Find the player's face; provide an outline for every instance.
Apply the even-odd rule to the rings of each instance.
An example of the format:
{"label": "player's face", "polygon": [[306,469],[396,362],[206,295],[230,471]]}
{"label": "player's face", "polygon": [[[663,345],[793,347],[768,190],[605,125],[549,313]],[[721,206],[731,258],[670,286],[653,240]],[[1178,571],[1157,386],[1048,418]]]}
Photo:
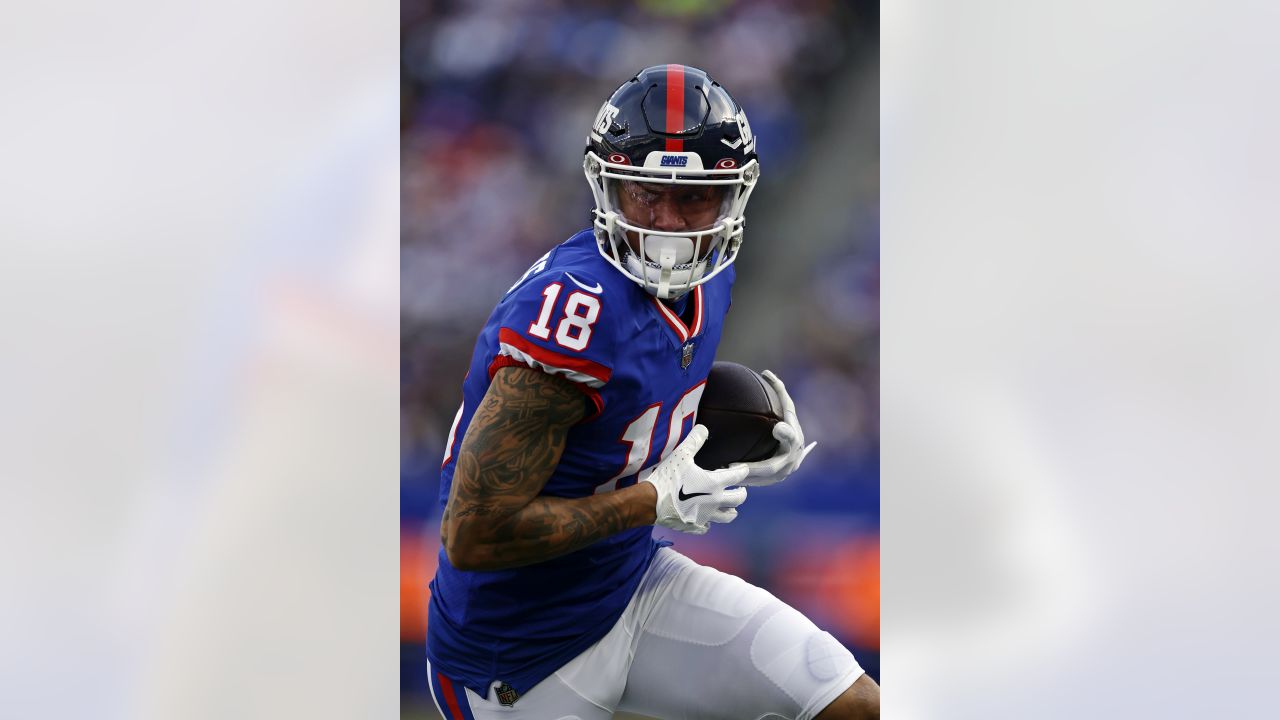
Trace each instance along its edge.
{"label": "player's face", "polygon": [[[711,228],[720,220],[724,199],[728,190],[728,186],[679,185],[622,181],[617,194],[620,212],[630,224],[658,231],[687,232]],[[702,257],[711,244],[711,236],[703,235],[697,239],[696,257]],[[634,252],[638,252],[638,239],[633,232],[627,231],[628,241]]]}

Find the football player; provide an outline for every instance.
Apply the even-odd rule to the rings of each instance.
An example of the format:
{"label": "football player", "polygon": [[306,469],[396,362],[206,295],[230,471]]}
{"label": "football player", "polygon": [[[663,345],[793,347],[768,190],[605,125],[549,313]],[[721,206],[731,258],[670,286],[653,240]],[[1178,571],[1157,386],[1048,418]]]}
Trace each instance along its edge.
{"label": "football player", "polygon": [[879,689],[838,641],[769,593],[728,574],[695,563],[651,535],[654,524],[697,535],[735,518],[749,487],[779,483],[800,466],[809,449],[782,381],[766,372],[784,405],[784,421],[774,427],[780,450],[770,459],[707,472],[693,461],[708,432],[693,421],[720,337],[742,240],[745,207],[760,175],[755,139],[743,111],[725,89],[696,67],[668,65],[647,68],[617,89],[600,109],[589,133],[583,168],[595,200],[593,227],[578,233],[537,260],[500,301],[477,338],[459,409],[448,436],[441,483],[443,545],[431,589],[427,649],[432,695],[448,720],[505,718],[606,720],[619,710],[662,718],[781,718],[792,720],[879,717]]}

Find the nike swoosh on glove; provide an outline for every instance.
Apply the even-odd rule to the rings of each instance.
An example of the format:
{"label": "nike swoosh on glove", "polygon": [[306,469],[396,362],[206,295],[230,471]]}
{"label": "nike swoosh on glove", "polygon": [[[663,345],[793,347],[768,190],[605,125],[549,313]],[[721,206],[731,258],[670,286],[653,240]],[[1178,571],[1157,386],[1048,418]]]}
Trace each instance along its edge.
{"label": "nike swoosh on glove", "polygon": [[657,464],[646,475],[642,474],[641,481],[653,484],[657,491],[656,524],[683,532],[700,535],[706,533],[711,522],[729,523],[737,516],[737,508],[747,497],[746,487],[729,488],[742,482],[748,472],[747,468],[732,468],[709,471],[695,465],[694,456],[706,441],[709,433],[705,426],[695,425],[692,431],[669,456]]}
{"label": "nike swoosh on glove", "polygon": [[773,435],[779,442],[779,451],[769,459],[754,462],[730,464],[730,469],[747,469],[747,476],[740,484],[748,486],[768,486],[782,481],[798,469],[803,461],[816,445],[816,441],[806,446],[803,431],[798,421],[794,404],[781,380],[770,371],[766,370],[761,374],[773,387],[777,393],[783,406],[783,420],[774,425]]}

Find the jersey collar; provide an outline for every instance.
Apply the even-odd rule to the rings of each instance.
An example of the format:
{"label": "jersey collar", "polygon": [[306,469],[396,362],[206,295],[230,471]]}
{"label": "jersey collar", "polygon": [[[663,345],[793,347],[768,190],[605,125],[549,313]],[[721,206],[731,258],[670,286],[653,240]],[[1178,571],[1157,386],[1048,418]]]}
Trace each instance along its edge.
{"label": "jersey collar", "polygon": [[692,326],[687,326],[675,311],[656,297],[650,295],[650,300],[657,308],[660,315],[682,343],[697,335],[702,331],[704,323],[703,287],[699,285],[692,290],[692,301],[694,305]]}

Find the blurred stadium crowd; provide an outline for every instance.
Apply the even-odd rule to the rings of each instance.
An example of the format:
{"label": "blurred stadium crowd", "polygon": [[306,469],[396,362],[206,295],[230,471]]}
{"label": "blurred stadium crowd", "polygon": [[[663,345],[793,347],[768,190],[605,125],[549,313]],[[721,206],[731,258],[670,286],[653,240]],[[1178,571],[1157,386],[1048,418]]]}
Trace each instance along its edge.
{"label": "blurred stadium crowd", "polygon": [[807,436],[820,444],[799,473],[782,485],[754,492],[739,521],[698,538],[662,530],[686,554],[769,589],[839,637],[877,679],[879,646],[878,257],[878,4],[829,0],[644,0],[631,4],[578,0],[402,1],[401,267],[402,377],[402,690],[408,698],[425,691],[422,663],[426,594],[438,547],[438,472],[446,435],[461,397],[461,382],[477,332],[501,294],[543,252],[589,224],[590,195],[580,169],[585,137],[597,108],[615,87],[645,66],[677,61],[704,68],[742,103],[758,139],[763,178],[751,201],[733,308],[718,357],[778,371],[795,397]]}

